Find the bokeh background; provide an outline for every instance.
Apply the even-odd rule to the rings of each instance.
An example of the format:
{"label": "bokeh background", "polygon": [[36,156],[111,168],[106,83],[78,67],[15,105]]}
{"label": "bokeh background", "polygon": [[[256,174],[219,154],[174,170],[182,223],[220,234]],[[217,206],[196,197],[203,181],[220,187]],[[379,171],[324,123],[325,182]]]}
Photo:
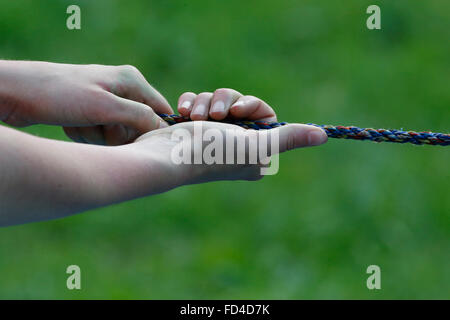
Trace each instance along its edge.
{"label": "bokeh background", "polygon": [[[281,156],[279,173],[257,182],[223,182],[179,188],[168,193],[120,204],[59,220],[0,229],[0,298],[201,299],[311,299],[450,298],[450,154],[447,148],[334,140],[321,147],[294,151]],[[185,91],[201,92],[227,86],[263,98],[277,110],[281,121],[429,130],[448,133],[450,126],[450,3],[444,0],[310,1],[265,0],[251,1],[105,1],[21,1],[0,0],[0,58],[38,60],[68,63],[133,64],[175,105],[179,94]],[[66,290],[66,266],[78,264],[82,271],[82,291]],[[366,287],[366,267],[372,264],[380,265],[382,273],[382,290],[369,291]],[[82,13],[82,31],[66,30],[66,7],[78,3]],[[366,9],[371,3],[381,6],[382,31],[366,29]],[[22,130],[41,136],[66,140],[60,127],[34,126]]]}

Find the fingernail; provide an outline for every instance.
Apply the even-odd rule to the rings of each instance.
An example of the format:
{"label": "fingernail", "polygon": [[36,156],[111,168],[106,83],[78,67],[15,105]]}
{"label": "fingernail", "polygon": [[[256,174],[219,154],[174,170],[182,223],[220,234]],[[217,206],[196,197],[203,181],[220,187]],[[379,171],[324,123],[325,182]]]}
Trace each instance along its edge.
{"label": "fingernail", "polygon": [[204,116],[204,115],[206,112],[206,108],[204,104],[199,104],[197,105],[196,105],[191,115],[197,115]]}
{"label": "fingernail", "polygon": [[214,112],[221,113],[225,111],[225,106],[223,101],[218,101],[212,106],[211,111],[212,112]]}
{"label": "fingernail", "polygon": [[191,102],[187,100],[185,101],[181,104],[180,108],[188,110],[191,105]]}
{"label": "fingernail", "polygon": [[308,144],[312,146],[315,146],[320,145],[324,143],[328,140],[327,134],[322,130],[317,128],[312,130],[308,133]]}

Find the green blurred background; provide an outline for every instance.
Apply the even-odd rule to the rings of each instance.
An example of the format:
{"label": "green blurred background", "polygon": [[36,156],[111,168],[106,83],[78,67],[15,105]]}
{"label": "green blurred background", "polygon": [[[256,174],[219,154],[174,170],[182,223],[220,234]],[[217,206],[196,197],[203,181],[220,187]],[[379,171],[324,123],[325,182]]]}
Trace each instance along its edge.
{"label": "green blurred background", "polygon": [[[279,173],[257,182],[225,182],[185,187],[163,194],[92,211],[65,219],[0,229],[0,298],[84,298],[215,299],[224,298],[287,299],[348,298],[352,299],[409,298],[450,298],[450,152],[445,148],[333,140],[321,147],[294,151],[281,156]],[[245,1],[239,0],[217,1],[21,1],[0,0],[0,58],[39,60],[69,63],[133,64],[175,105],[178,95],[185,91],[202,92],[226,86],[263,98],[277,110],[280,120],[302,122],[427,130],[447,132],[450,126],[450,3],[444,0],[350,1]],[[66,9],[69,4],[79,4],[82,14],[82,31],[66,30]],[[66,287],[66,266],[78,264],[82,271],[82,291],[69,291]],[[380,265],[382,274],[382,289],[371,291],[366,288],[366,267],[372,264]],[[366,9],[371,3],[381,6],[382,30],[368,30]],[[60,127],[34,126],[23,130],[41,136],[66,140]]]}

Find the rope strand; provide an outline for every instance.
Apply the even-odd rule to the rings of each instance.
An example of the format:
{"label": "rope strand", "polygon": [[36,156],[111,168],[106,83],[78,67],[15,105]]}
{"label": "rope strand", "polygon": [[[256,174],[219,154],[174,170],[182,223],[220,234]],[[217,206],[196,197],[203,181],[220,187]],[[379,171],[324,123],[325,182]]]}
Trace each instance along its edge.
{"label": "rope strand", "polygon": [[[322,128],[330,138],[361,140],[368,140],[376,142],[410,143],[418,145],[431,145],[450,146],[450,134],[427,132],[421,132],[407,131],[392,129],[390,130],[384,129],[362,128],[351,126],[318,125],[310,123],[308,124],[311,125]],[[224,122],[240,126],[247,129],[251,129],[260,130],[276,128],[287,124],[287,122],[270,122],[272,123],[261,121],[244,121],[224,120]],[[177,115],[160,114],[158,115],[170,125],[172,125],[183,122],[192,121],[188,118]]]}

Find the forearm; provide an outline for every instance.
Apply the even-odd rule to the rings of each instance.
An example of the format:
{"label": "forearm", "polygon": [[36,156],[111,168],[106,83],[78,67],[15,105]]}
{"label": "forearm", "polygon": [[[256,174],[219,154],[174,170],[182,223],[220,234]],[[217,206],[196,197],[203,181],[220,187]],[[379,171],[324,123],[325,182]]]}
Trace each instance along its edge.
{"label": "forearm", "polygon": [[165,191],[176,186],[164,182],[165,166],[156,159],[146,153],[143,157],[133,154],[134,150],[126,146],[120,147],[107,147],[73,143],[51,140],[36,137],[11,129],[0,126],[0,226],[10,225],[62,217],[94,208],[138,197]]}
{"label": "forearm", "polygon": [[[23,61],[8,61],[0,60],[0,120],[15,126],[22,126],[37,123],[46,123],[51,124],[56,110],[48,110],[51,106],[48,97],[53,94],[52,87],[47,84],[59,76],[58,68],[49,67],[57,65],[49,62]],[[48,113],[48,119],[42,116]]]}

